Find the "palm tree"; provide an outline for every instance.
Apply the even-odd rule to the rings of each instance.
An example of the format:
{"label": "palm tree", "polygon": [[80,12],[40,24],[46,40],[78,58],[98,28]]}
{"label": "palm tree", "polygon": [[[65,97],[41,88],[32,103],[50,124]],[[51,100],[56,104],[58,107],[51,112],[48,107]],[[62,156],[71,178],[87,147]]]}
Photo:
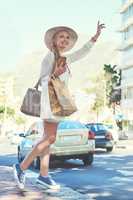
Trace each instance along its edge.
{"label": "palm tree", "polygon": [[[114,91],[115,91],[115,87],[119,84],[120,84],[121,77],[121,73],[120,69],[119,71],[116,69],[117,65],[115,65],[111,66],[110,64],[106,65],[108,64],[104,64],[104,72],[106,84],[106,95],[107,101],[108,103],[106,104],[111,105],[112,101],[115,101],[115,97],[113,98],[112,99],[113,95]],[[119,98],[117,96],[116,98],[117,102]]]}

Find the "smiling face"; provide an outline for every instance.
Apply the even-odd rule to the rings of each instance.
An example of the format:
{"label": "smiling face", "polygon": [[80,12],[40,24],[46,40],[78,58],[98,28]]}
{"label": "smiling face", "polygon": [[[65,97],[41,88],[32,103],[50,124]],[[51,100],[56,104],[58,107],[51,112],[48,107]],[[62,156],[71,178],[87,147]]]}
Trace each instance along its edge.
{"label": "smiling face", "polygon": [[63,52],[70,43],[70,36],[68,32],[64,31],[61,31],[59,32],[54,36],[53,41],[54,45],[58,50],[59,52]]}

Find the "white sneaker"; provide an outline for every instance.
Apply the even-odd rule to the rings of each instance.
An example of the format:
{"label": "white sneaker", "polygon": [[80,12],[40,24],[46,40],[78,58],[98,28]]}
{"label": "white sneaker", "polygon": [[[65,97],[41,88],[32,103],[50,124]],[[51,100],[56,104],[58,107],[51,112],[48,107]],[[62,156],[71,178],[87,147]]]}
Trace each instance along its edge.
{"label": "white sneaker", "polygon": [[14,176],[14,177],[18,186],[20,189],[24,189],[25,183],[25,174],[20,168],[19,164],[15,164],[14,166],[13,164]]}
{"label": "white sneaker", "polygon": [[45,177],[40,175],[37,180],[37,183],[41,185],[50,189],[59,190],[60,189],[60,185],[59,184],[55,184],[57,183],[49,176]]}

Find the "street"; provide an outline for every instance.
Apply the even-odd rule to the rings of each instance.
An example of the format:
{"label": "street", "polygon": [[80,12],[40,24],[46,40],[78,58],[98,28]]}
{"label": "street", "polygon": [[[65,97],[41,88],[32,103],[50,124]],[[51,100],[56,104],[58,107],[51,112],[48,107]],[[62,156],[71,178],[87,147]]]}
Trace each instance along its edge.
{"label": "street", "polygon": [[133,161],[133,146],[132,148],[133,141],[124,140],[126,141],[119,141],[119,143],[111,153],[107,153],[104,151],[97,151],[92,166],[88,167],[84,167],[82,161],[78,160],[70,160],[63,163],[57,163],[53,165],[50,169],[50,173],[55,180],[61,184],[61,190],[56,193],[49,194],[43,193],[35,186],[35,180],[38,175],[39,171],[37,170],[30,169],[26,171],[27,182],[28,192],[23,194],[18,191],[13,180],[12,169],[13,163],[17,162],[16,147],[15,145],[11,145],[8,143],[1,143],[0,148],[1,153],[0,158],[0,187],[1,185],[0,194],[0,199],[4,200],[11,199],[9,200],[16,199],[39,199],[55,200],[68,199],[75,200],[80,199],[80,200],[84,199],[109,200],[115,200],[119,199],[123,200],[133,199]]}

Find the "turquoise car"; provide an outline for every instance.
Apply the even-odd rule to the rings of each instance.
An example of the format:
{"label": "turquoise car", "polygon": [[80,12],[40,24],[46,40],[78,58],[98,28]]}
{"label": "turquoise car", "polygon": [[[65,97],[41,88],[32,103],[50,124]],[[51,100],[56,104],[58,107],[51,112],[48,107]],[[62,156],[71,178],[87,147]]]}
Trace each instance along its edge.
{"label": "turquoise car", "polygon": [[[64,121],[60,122],[58,126],[56,139],[55,143],[51,145],[51,154],[50,161],[58,160],[62,160],[63,161],[67,159],[80,159],[83,161],[84,165],[91,165],[93,161],[93,159],[95,148],[95,138],[90,135],[89,134],[88,130],[85,125],[78,121],[71,121],[67,120],[69,121]],[[21,142],[18,146],[18,160],[20,163],[29,152],[40,138],[41,138],[43,130],[42,122],[37,122],[33,125],[32,125]],[[39,156],[34,162],[33,164],[35,168],[39,168],[40,162]]]}

